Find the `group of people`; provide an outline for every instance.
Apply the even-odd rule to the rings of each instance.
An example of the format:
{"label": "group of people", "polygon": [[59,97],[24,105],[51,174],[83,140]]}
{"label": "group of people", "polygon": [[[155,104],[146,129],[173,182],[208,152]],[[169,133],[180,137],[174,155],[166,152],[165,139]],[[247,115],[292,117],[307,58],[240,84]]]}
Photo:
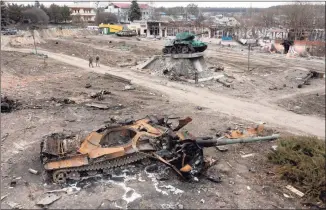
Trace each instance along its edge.
{"label": "group of people", "polygon": [[[95,67],[93,65],[93,58],[91,55],[89,58],[89,67],[93,67],[91,68]],[[97,66],[100,67],[99,62],[99,55],[96,55],[95,61],[96,63],[96,68]]]}

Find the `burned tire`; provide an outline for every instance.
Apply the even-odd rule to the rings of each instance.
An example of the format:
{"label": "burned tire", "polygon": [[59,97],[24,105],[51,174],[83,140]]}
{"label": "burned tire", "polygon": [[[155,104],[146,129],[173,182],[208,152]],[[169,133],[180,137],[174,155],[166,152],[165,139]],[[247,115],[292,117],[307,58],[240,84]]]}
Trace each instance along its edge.
{"label": "burned tire", "polygon": [[54,182],[58,184],[62,184],[66,183],[67,177],[67,175],[65,171],[59,170],[54,172],[53,173],[52,178]]}
{"label": "burned tire", "polygon": [[183,46],[181,50],[181,53],[186,54],[190,51],[189,50],[188,46]]}

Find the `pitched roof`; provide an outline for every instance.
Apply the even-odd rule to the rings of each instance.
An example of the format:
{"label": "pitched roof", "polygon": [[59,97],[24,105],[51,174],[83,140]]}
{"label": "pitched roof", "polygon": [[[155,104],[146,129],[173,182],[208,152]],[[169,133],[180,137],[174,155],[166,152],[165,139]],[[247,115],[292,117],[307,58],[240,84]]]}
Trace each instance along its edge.
{"label": "pitched roof", "polygon": [[[112,3],[113,5],[119,8],[126,9],[128,9],[129,8],[131,4],[127,3]],[[141,10],[142,9],[147,9],[149,7],[148,4],[138,4]]]}

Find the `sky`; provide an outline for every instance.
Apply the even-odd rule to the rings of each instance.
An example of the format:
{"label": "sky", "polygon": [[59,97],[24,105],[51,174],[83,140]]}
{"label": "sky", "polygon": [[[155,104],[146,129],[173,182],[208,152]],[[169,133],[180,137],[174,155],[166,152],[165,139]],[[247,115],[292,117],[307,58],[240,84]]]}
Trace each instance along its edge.
{"label": "sky", "polygon": [[[166,1],[162,0],[153,0],[153,6],[158,7],[164,6],[165,7],[186,6],[190,3],[194,3],[201,7],[252,7],[265,8],[273,6],[285,4],[290,2],[290,1],[268,2],[269,1],[262,2],[264,1],[254,2],[228,2],[210,1],[206,2],[193,0],[183,0],[179,1],[175,0]],[[67,2],[61,1],[52,1],[46,0],[44,1],[40,0],[39,2],[45,4],[43,5],[48,6],[54,3],[60,5],[69,5],[73,4],[73,2],[65,1]],[[21,3],[26,5],[29,4],[34,4],[34,1],[26,1],[14,0],[16,1],[5,0],[6,2]],[[123,1],[101,1],[102,3],[100,4],[111,2],[130,2],[132,1],[125,0]],[[138,0],[139,3],[151,3],[148,1],[142,1]],[[90,2],[88,1],[83,1],[86,2]]]}

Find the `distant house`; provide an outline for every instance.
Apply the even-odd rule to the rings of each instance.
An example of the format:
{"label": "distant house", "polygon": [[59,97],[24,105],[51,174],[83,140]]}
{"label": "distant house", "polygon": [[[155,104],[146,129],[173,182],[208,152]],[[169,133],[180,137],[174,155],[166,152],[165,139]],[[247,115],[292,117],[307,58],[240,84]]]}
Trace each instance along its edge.
{"label": "distant house", "polygon": [[98,3],[91,2],[77,1],[73,1],[75,2],[71,5],[68,5],[69,9],[70,8],[72,18],[73,17],[80,16],[81,20],[87,22],[94,22],[95,20],[96,12],[96,8],[104,8],[108,4],[104,2],[96,2]]}
{"label": "distant house", "polygon": [[95,7],[92,5],[88,3],[76,3],[74,4],[69,6],[71,12],[71,16],[74,18],[76,16],[80,16],[81,20],[87,22],[94,22],[96,14]]}
{"label": "distant house", "polygon": [[233,27],[241,24],[233,17],[226,17],[222,15],[218,15],[216,16],[215,17],[215,22],[217,25],[224,26],[233,26]]}
{"label": "distant house", "polygon": [[[128,18],[129,9],[131,5],[130,3],[111,3],[105,8],[105,12],[109,12],[115,14],[117,17],[119,22],[122,23],[130,23],[129,16]],[[138,4],[141,10],[141,14],[142,14],[141,20],[147,20],[151,16],[151,12],[150,8],[148,4]]]}

